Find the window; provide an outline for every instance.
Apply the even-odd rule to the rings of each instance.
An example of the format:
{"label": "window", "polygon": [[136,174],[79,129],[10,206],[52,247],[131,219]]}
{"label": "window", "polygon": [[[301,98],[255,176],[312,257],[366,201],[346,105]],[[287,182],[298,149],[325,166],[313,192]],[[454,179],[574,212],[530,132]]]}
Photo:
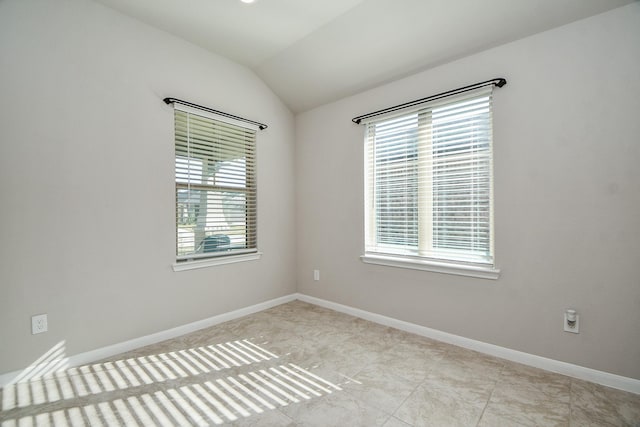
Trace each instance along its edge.
{"label": "window", "polygon": [[257,252],[257,222],[256,151],[256,129],[234,120],[186,106],[175,104],[175,169],[176,213],[176,254],[178,263],[206,258],[219,258]]}
{"label": "window", "polygon": [[365,189],[365,250],[364,261],[392,265],[485,277],[487,272],[498,272],[494,268],[492,186],[492,88],[484,88],[433,101],[411,109],[371,118],[366,124],[365,151],[366,164]]}

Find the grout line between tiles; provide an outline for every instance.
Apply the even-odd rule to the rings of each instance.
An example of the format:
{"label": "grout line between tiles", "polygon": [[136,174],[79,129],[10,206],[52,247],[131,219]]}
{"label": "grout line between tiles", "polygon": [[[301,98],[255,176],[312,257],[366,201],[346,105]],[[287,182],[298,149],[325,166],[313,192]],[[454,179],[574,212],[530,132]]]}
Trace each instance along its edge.
{"label": "grout line between tiles", "polygon": [[497,378],[496,378],[493,386],[485,404],[476,424],[476,426],[479,426],[481,422],[485,412],[487,408],[490,403],[492,396],[495,390],[503,371],[505,368],[505,364],[503,363],[499,373],[498,374]]}

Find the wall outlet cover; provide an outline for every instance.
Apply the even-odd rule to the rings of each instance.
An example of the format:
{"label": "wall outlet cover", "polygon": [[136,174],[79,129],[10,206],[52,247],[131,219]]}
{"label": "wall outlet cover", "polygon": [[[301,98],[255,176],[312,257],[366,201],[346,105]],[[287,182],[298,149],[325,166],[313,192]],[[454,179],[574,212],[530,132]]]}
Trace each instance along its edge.
{"label": "wall outlet cover", "polygon": [[32,333],[33,335],[49,331],[48,330],[48,323],[47,314],[36,315],[32,316],[32,323],[31,321],[32,329]]}
{"label": "wall outlet cover", "polygon": [[576,319],[574,324],[572,326],[569,321],[565,312],[564,315],[564,331],[567,332],[579,334],[579,323],[580,319],[579,315],[576,314]]}

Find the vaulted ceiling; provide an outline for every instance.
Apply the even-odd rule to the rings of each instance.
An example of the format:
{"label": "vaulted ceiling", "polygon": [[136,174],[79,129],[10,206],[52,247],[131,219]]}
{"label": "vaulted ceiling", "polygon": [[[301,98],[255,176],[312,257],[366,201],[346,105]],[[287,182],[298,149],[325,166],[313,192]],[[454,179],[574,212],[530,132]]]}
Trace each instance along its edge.
{"label": "vaulted ceiling", "polygon": [[294,112],[301,112],[424,69],[637,1],[630,0],[256,0],[251,4],[231,0],[95,0],[105,5],[253,69],[289,107]]}

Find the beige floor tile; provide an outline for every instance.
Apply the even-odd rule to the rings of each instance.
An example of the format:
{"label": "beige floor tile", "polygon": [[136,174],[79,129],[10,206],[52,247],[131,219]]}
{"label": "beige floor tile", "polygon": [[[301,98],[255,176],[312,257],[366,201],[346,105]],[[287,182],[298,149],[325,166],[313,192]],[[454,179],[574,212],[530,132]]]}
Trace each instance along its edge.
{"label": "beige floor tile", "polygon": [[492,378],[473,376],[465,376],[463,372],[453,376],[451,372],[435,369],[428,375],[426,380],[422,383],[422,387],[437,391],[450,392],[455,395],[457,399],[475,403],[482,403],[483,405],[487,403],[495,386],[496,381]]}
{"label": "beige floor tile", "polygon": [[390,347],[383,351],[379,352],[377,360],[372,362],[371,365],[382,369],[387,369],[395,374],[408,380],[420,382],[424,380],[427,376],[442,359],[446,352],[437,346],[433,346],[426,340],[418,341],[399,342],[395,343]]}
{"label": "beige floor tile", "polygon": [[296,425],[294,421],[280,411],[265,411],[264,413],[250,416],[250,417],[243,418],[235,422],[231,423],[232,426],[237,427],[292,427]]}
{"label": "beige floor tile", "polygon": [[558,393],[569,394],[572,378],[540,369],[512,362],[505,361],[500,377],[498,381],[513,384],[526,384],[548,390],[551,393]]}
{"label": "beige floor tile", "polygon": [[502,420],[516,424],[534,426],[538,425],[561,426],[568,426],[570,417],[570,400],[571,378],[511,362],[505,362],[488,405],[485,411],[484,419]]}
{"label": "beige floor tile", "polygon": [[539,383],[534,385],[523,383],[514,384],[499,382],[495,388],[485,411],[486,415],[508,420],[520,425],[537,426],[541,425],[548,426],[568,426],[570,417],[570,406],[566,394],[562,393],[557,394],[549,391],[550,387],[543,387]]}
{"label": "beige floor tile", "polygon": [[490,378],[497,380],[506,361],[470,350],[451,346],[437,366],[437,370],[445,372],[452,376],[461,377],[484,378]]}
{"label": "beige floor tile", "polygon": [[[428,381],[417,388],[393,415],[402,421],[414,426],[436,427],[453,426],[475,426],[480,418],[488,396],[484,399],[467,400],[460,398],[460,387],[446,387],[439,383],[437,387]],[[475,393],[466,393],[467,397]]]}
{"label": "beige floor tile", "polygon": [[345,390],[350,394],[360,400],[389,414],[393,413],[415,389],[418,385],[420,381],[410,381],[393,373],[393,370],[382,368],[378,366],[367,366],[354,377],[354,382],[345,385]]}
{"label": "beige floor tile", "polygon": [[387,420],[389,415],[377,408],[369,405],[358,399],[346,393],[336,393],[329,396],[282,408],[282,412],[286,414],[301,426],[335,427],[354,426],[352,427],[361,426],[365,427],[382,426]]}
{"label": "beige floor tile", "polygon": [[592,424],[633,426],[635,427],[640,426],[640,396],[599,385],[575,379],[571,383],[571,401],[572,417],[574,420],[574,425],[578,425],[578,422],[588,422]]}
{"label": "beige floor tile", "polygon": [[520,424],[510,419],[502,418],[494,414],[484,412],[481,419],[477,427],[527,427],[527,424]]}
{"label": "beige floor tile", "polygon": [[390,417],[385,423],[382,427],[411,427],[411,425],[404,422],[400,420],[395,417]]}
{"label": "beige floor tile", "polygon": [[570,427],[626,427],[631,426],[635,427],[640,426],[640,423],[635,425],[626,423],[620,418],[616,416],[607,415],[600,413],[597,411],[587,410],[580,408],[573,408],[572,406],[571,410]]}
{"label": "beige floor tile", "polygon": [[353,378],[360,372],[365,364],[344,355],[344,353],[333,350],[326,351],[310,352],[303,355],[298,353],[295,357],[289,358],[290,362],[332,383],[341,387],[353,382]]}

